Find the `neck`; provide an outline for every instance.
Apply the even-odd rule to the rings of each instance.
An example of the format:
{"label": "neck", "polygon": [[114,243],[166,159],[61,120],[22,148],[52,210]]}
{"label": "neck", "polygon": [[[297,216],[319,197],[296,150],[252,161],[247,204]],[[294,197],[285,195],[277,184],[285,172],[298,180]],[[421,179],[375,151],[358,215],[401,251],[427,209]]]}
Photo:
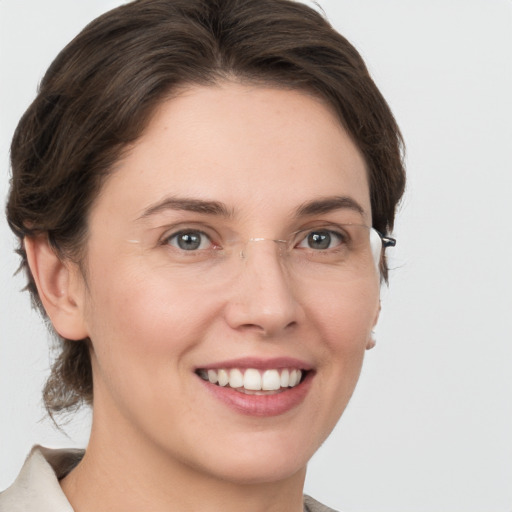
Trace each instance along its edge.
{"label": "neck", "polygon": [[76,512],[86,512],[106,510],[128,512],[146,510],[161,512],[172,510],[182,512],[231,512],[243,510],[247,512],[298,512],[303,510],[302,495],[306,467],[284,479],[264,481],[247,479],[235,481],[211,473],[183,461],[141,437],[129,422],[117,424],[115,429],[105,428],[106,423],[95,413],[89,445],[82,461],[61,483],[62,489]]}

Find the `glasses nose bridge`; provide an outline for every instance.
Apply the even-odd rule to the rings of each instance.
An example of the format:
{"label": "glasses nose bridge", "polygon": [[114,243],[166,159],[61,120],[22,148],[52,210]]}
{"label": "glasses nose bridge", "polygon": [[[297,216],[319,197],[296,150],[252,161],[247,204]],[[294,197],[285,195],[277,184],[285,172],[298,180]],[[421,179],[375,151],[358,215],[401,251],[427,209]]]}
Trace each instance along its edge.
{"label": "glasses nose bridge", "polygon": [[284,256],[287,251],[289,243],[287,240],[280,239],[276,239],[261,237],[252,237],[242,242],[241,243],[239,252],[238,250],[238,255],[241,260],[247,260],[249,253],[248,247],[252,244],[257,244],[257,246],[263,245],[262,242],[272,242],[276,250],[276,254],[280,257]]}

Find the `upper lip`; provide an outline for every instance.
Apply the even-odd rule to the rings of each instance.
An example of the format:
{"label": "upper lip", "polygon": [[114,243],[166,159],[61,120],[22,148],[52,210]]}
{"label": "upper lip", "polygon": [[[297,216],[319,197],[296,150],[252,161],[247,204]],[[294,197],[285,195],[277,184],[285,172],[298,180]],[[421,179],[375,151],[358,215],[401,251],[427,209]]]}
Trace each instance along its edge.
{"label": "upper lip", "polygon": [[244,358],[239,358],[215,362],[199,366],[195,369],[214,369],[247,368],[251,368],[263,370],[270,369],[277,369],[292,368],[304,370],[309,370],[313,369],[312,365],[302,360],[291,357],[276,357],[272,358],[250,357],[242,357]]}

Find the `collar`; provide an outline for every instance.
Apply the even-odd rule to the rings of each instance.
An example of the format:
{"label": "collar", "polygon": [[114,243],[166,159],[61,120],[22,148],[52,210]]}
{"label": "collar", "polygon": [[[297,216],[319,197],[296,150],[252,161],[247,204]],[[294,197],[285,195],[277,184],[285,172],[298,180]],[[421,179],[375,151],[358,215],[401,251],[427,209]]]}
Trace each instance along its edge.
{"label": "collar", "polygon": [[26,460],[17,478],[11,486],[0,494],[0,510],[8,510],[12,512],[30,511],[37,512],[73,512],[72,508],[61,489],[59,480],[69,473],[79,462],[83,458],[84,450],[72,449],[51,449],[40,446],[34,446]]}

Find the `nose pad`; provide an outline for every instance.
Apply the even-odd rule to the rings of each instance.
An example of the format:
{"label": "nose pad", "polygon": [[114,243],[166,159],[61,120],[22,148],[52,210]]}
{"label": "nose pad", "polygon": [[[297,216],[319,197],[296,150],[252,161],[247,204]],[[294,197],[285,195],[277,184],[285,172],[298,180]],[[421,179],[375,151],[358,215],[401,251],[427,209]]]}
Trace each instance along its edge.
{"label": "nose pad", "polygon": [[258,237],[254,237],[256,238],[251,238],[247,240],[240,250],[239,255],[241,259],[247,259],[247,248],[250,243],[262,242],[266,241],[269,242],[273,242],[277,245],[278,249],[278,255],[281,256],[284,254],[286,247],[287,241],[278,239],[270,239]]}

